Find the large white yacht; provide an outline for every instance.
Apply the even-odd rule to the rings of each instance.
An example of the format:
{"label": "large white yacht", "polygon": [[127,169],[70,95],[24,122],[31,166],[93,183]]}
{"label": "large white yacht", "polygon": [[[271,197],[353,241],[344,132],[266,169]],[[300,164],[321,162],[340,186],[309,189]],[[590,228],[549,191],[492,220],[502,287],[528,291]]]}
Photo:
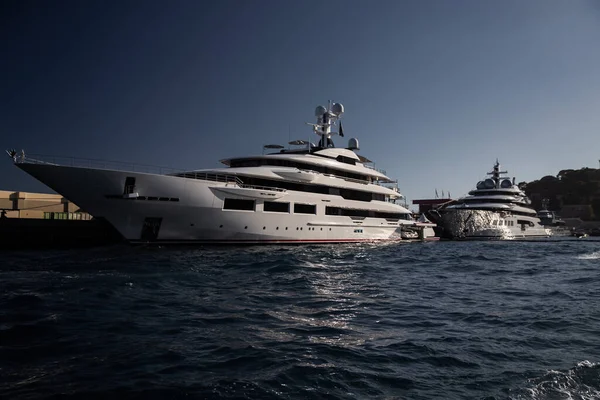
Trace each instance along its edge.
{"label": "large white yacht", "polygon": [[318,106],[315,111],[316,123],[309,125],[320,138],[317,146],[305,140],[291,142],[288,148],[278,145],[265,145],[262,155],[227,159],[220,161],[228,167],[223,168],[163,173],[150,173],[137,167],[128,170],[89,160],[71,160],[64,164],[52,159],[9,152],[17,166],[96,217],[105,218],[131,243],[285,243],[289,242],[320,243],[354,242],[397,239],[402,226],[413,224],[409,210],[393,201],[401,197],[400,192],[385,185],[394,182],[383,171],[372,168],[370,160],[356,154],[359,149],[358,140],[351,138],[347,148],[334,148],[333,135],[344,136],[340,120],[345,108],[340,103],[329,103],[328,107]]}
{"label": "large white yacht", "polygon": [[511,180],[502,176],[507,171],[500,171],[500,165],[497,159],[493,170],[487,174],[492,176],[477,183],[476,189],[469,192],[469,195],[462,198],[444,208],[442,212],[443,227],[446,234],[452,238],[459,239],[502,239],[506,240],[522,238],[539,238],[551,236],[551,231],[542,226],[536,212],[533,208],[529,199],[526,195],[515,183],[515,178]]}

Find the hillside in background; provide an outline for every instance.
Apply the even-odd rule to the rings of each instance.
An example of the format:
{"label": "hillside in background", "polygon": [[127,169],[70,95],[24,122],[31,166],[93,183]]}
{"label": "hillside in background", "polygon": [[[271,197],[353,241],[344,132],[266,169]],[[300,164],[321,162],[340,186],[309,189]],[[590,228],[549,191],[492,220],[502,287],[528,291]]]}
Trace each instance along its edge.
{"label": "hillside in background", "polygon": [[548,201],[547,208],[558,213],[564,217],[579,217],[585,220],[600,220],[600,169],[584,168],[576,170],[570,169],[560,171],[557,176],[549,175],[529,183],[525,182],[518,183],[530,198],[536,210],[542,209],[544,198]]}

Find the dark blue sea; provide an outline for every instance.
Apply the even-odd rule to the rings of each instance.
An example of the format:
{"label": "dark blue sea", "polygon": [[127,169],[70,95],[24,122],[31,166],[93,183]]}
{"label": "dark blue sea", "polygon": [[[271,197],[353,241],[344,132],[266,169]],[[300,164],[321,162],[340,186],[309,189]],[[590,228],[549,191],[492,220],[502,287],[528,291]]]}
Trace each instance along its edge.
{"label": "dark blue sea", "polygon": [[132,247],[124,245],[73,250],[3,251],[0,255],[0,398],[7,399],[516,399],[600,399],[600,243],[583,239],[551,242],[458,242],[299,246],[163,248]]}

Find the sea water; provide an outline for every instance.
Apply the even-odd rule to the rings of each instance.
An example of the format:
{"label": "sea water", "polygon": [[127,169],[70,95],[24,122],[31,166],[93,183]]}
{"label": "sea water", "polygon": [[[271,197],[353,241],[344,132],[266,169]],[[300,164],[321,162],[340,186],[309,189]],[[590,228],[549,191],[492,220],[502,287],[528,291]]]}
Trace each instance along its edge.
{"label": "sea water", "polygon": [[92,249],[2,252],[0,266],[0,399],[77,398],[123,398],[372,399],[600,399],[600,242],[582,240],[537,242],[455,242],[301,246],[148,248],[119,245]]}

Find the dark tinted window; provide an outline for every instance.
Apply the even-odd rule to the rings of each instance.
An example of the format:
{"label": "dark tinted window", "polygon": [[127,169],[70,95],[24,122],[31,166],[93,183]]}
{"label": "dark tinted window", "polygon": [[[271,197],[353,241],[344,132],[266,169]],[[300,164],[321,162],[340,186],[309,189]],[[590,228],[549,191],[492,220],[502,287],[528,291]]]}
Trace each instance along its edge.
{"label": "dark tinted window", "polygon": [[389,219],[404,219],[406,214],[389,212],[379,212],[374,210],[356,209],[352,209],[336,207],[332,207],[328,206],[326,209],[326,215],[330,215],[362,217],[386,218]]}
{"label": "dark tinted window", "polygon": [[289,211],[289,203],[279,202],[273,202],[265,201],[264,204],[264,211],[273,212],[277,212],[288,213]]}
{"label": "dark tinted window", "polygon": [[227,198],[224,200],[224,204],[223,209],[236,210],[241,210],[254,211],[254,200],[250,200],[234,199]]}
{"label": "dark tinted window", "polygon": [[316,205],[303,204],[299,204],[298,203],[294,204],[294,213],[311,214],[316,214]]}

